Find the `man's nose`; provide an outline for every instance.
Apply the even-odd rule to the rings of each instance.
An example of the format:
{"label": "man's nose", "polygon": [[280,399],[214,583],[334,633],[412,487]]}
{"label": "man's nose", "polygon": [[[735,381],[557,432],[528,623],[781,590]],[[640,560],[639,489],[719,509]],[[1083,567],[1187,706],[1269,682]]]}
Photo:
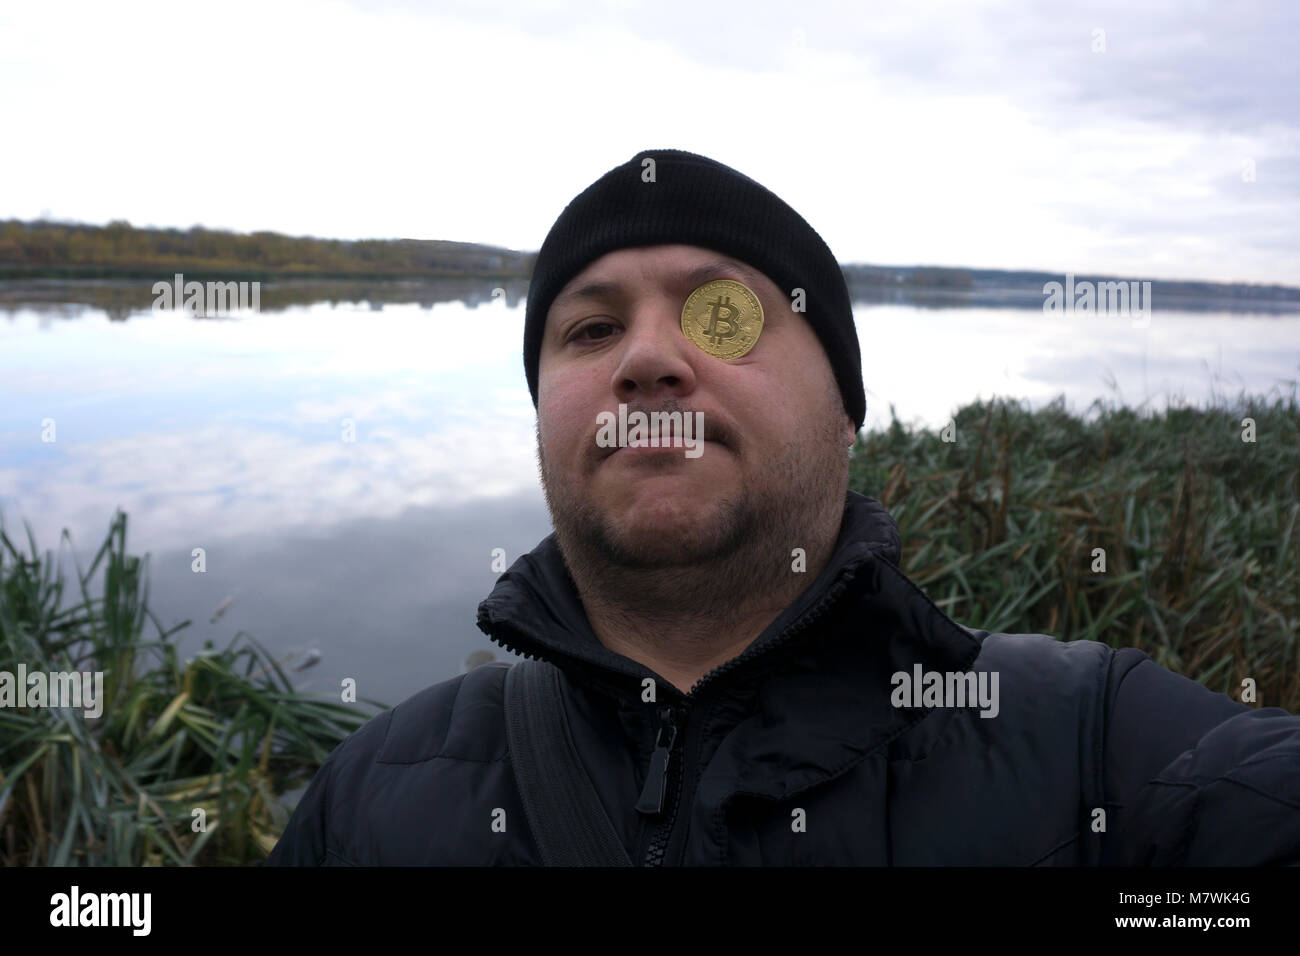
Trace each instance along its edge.
{"label": "man's nose", "polygon": [[639,309],[625,332],[620,362],[613,375],[612,387],[621,402],[650,401],[667,396],[678,397],[689,393],[695,388],[695,374],[689,350],[694,348],[681,332],[680,311],[675,312],[662,303]]}

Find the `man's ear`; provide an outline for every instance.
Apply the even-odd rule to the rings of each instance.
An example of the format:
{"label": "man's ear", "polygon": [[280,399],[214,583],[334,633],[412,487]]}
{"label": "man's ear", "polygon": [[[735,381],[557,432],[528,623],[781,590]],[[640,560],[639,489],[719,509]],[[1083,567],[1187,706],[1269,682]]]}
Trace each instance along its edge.
{"label": "man's ear", "polygon": [[842,420],[842,429],[844,437],[844,443],[849,447],[855,446],[857,439],[857,432],[852,417],[845,413]]}

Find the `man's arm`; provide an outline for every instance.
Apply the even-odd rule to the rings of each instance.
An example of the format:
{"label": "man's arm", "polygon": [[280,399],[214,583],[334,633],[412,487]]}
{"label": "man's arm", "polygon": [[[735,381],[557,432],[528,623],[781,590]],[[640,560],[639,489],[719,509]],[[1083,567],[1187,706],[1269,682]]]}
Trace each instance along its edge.
{"label": "man's arm", "polygon": [[1155,664],[1142,652],[1128,648],[1114,654],[1107,689],[1105,787],[1112,818],[1102,863],[1130,866],[1252,866],[1300,863],[1300,718],[1275,707],[1251,709]]}

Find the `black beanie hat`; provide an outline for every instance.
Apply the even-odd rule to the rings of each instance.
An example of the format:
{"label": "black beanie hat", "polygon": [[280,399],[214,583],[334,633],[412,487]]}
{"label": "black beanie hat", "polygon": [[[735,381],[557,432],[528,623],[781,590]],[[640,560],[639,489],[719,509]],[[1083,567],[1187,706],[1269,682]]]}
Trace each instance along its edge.
{"label": "black beanie hat", "polygon": [[859,429],[866,418],[859,346],[846,283],[841,269],[826,243],[797,212],[763,185],[721,163],[690,152],[668,149],[643,151],[601,177],[571,201],[556,220],[541,247],[530,280],[524,330],[524,367],[533,402],[537,406],[539,353],[547,315],[553,299],[571,279],[603,254],[628,247],[678,243],[700,246],[733,257],[762,272],[793,301],[794,289],[804,289],[804,317],[811,325],[827,354],[847,411]]}

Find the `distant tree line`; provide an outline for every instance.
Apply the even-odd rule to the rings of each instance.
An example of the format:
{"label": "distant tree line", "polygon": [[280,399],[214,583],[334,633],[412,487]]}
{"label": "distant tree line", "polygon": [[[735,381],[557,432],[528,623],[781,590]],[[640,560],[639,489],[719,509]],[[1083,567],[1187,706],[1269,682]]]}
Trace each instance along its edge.
{"label": "distant tree line", "polygon": [[536,254],[483,245],[437,240],[340,240],[290,236],[264,231],[247,234],[193,227],[187,230],[138,228],[120,219],[103,226],[36,221],[0,220],[0,276],[136,276],[178,271],[194,274],[251,275],[293,277],[403,277],[482,276],[527,277]]}
{"label": "distant tree line", "polygon": [[[0,278],[165,278],[178,271],[196,279],[261,279],[530,278],[536,254],[499,247],[442,240],[344,240],[289,236],[265,231],[246,234],[195,227],[186,230],[137,228],[120,219],[103,226],[43,221],[0,220]],[[974,305],[1041,308],[1046,282],[1062,280],[1064,274],[1037,271],[850,264],[841,266],[853,302],[895,302],[934,303],[947,308],[959,300]],[[1271,284],[1224,283],[1152,279],[1154,301],[1169,308],[1237,311],[1239,303],[1269,303],[1273,311],[1300,311],[1300,288]],[[1115,277],[1077,273],[1076,280],[1106,281]]]}

